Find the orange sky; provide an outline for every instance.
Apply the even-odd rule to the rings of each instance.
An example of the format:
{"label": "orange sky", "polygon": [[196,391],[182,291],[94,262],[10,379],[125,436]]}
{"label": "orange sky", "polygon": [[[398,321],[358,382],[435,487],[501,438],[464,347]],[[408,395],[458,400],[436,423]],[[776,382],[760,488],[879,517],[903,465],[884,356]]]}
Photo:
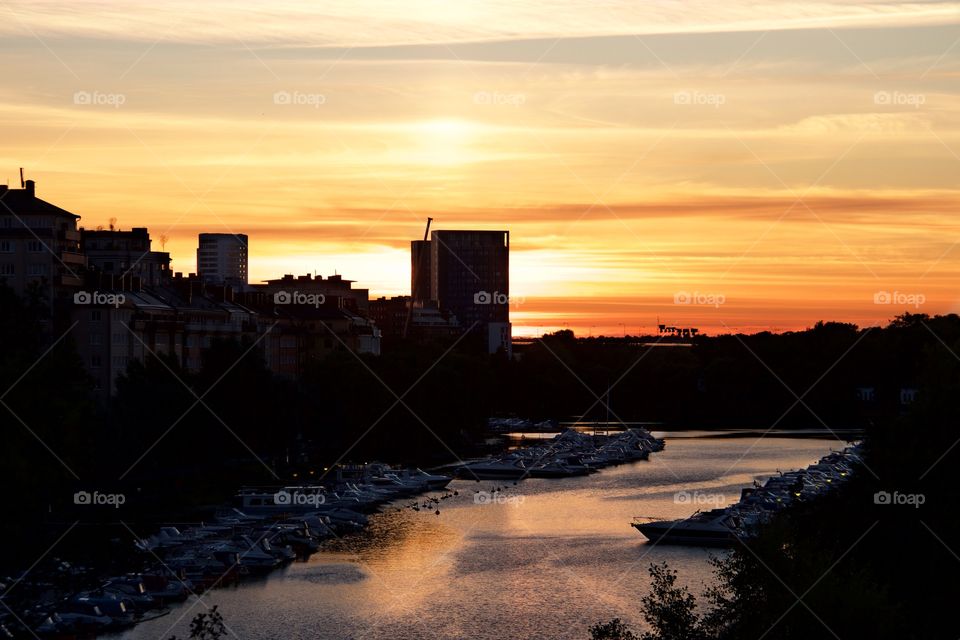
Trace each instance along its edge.
{"label": "orange sky", "polygon": [[437,228],[508,228],[511,232],[513,319],[518,335],[568,326],[583,334],[653,331],[656,321],[716,331],[803,328],[822,318],[876,325],[905,310],[939,313],[958,311],[960,264],[957,177],[960,173],[960,7],[957,3],[835,2],[609,2],[356,2],[337,7],[275,1],[238,9],[231,3],[60,2],[4,2],[0,49],[6,81],[0,87],[0,165],[13,183],[20,165],[37,181],[39,196],[78,213],[86,225],[148,226],[155,240],[165,234],[176,270],[193,271],[197,232],[247,232],[254,281],[293,272],[341,273],[376,294],[404,294],[409,282],[408,241],[420,237],[428,214]]}

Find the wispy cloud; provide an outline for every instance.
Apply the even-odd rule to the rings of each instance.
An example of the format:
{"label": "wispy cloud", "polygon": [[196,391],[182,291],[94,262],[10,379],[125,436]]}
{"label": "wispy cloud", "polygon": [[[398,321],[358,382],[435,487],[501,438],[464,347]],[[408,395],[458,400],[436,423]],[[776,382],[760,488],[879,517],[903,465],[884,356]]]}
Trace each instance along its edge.
{"label": "wispy cloud", "polygon": [[[511,228],[513,293],[531,300],[514,317],[522,324],[652,323],[658,309],[689,323],[790,328],[831,317],[869,323],[899,311],[872,304],[876,289],[924,290],[932,311],[954,310],[960,255],[953,255],[960,160],[960,45],[960,2],[633,1],[428,0],[330,3],[288,2],[191,2],[6,0],[0,3],[0,57],[7,80],[0,89],[0,170],[13,179],[19,165],[38,181],[40,196],[78,213],[89,227],[118,217],[120,226],[146,226],[168,237],[176,271],[192,271],[198,231],[245,231],[251,236],[251,271],[255,280],[290,273],[339,271],[377,294],[401,293],[409,286],[407,241],[420,235],[427,214],[442,228]],[[673,306],[674,291],[721,291],[729,301],[723,310]]]}
{"label": "wispy cloud", "polygon": [[868,2],[775,0],[766,2],[693,0],[682,3],[615,1],[600,3],[584,0],[546,3],[528,0],[465,0],[461,2],[422,0],[395,2],[388,0],[359,0],[347,3],[267,2],[245,6],[223,0],[211,0],[201,3],[176,0],[160,3],[135,0],[91,0],[81,3],[58,0],[9,0],[3,4],[14,19],[0,22],[0,29],[10,34],[26,27],[41,35],[184,42],[219,42],[281,45],[346,46],[482,41],[523,38],[666,33],[693,33],[829,27],[897,26],[954,23],[960,3],[948,2]]}

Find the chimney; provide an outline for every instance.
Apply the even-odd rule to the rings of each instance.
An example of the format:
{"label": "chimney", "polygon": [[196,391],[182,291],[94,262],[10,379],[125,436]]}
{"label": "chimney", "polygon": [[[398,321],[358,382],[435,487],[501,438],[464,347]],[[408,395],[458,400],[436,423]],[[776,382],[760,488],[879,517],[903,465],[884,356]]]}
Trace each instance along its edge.
{"label": "chimney", "polygon": [[29,197],[35,197],[35,180],[25,180],[25,188]]}

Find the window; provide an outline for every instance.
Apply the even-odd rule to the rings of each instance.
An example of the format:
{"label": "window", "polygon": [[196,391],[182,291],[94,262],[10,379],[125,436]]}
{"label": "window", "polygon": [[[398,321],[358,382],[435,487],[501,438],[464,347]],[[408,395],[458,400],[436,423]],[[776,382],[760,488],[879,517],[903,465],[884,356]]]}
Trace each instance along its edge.
{"label": "window", "polygon": [[45,276],[49,274],[49,265],[44,263],[45,264],[28,264],[28,276]]}
{"label": "window", "polygon": [[100,368],[101,366],[101,357],[98,355],[91,355],[91,368]]}
{"label": "window", "polygon": [[102,345],[102,337],[99,333],[90,334],[90,345]]}
{"label": "window", "polygon": [[13,253],[15,249],[15,242],[8,240],[2,240],[0,243],[0,253]]}
{"label": "window", "polygon": [[90,319],[94,322],[98,322],[102,320],[102,311],[98,309],[91,310],[91,315]]}
{"label": "window", "polygon": [[15,265],[12,263],[0,263],[0,276],[10,276],[15,275]]}
{"label": "window", "polygon": [[27,248],[28,252],[34,253],[38,253],[42,252],[46,250],[46,245],[42,241],[36,240],[30,240],[27,244]]}

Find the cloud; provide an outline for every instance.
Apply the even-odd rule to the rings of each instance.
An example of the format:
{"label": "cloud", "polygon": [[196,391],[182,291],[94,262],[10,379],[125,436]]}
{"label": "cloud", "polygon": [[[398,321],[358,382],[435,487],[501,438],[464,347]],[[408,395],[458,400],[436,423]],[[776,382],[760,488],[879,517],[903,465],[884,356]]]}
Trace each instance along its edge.
{"label": "cloud", "polygon": [[109,39],[230,44],[241,48],[248,45],[375,46],[390,44],[485,41],[521,38],[551,38],[592,35],[723,32],[827,27],[834,28],[891,25],[899,26],[949,23],[955,21],[959,4],[952,2],[862,2],[777,0],[759,3],[742,0],[720,3],[710,0],[692,0],[682,3],[638,3],[626,0],[598,3],[587,0],[568,0],[562,3],[525,0],[415,0],[400,3],[387,0],[357,0],[347,3],[265,2],[242,8],[227,0],[208,0],[201,3],[178,0],[150,4],[136,0],[92,0],[82,3],[59,0],[13,0],[3,3],[9,18],[0,22],[0,29],[6,33],[31,32],[41,36],[65,36]]}

